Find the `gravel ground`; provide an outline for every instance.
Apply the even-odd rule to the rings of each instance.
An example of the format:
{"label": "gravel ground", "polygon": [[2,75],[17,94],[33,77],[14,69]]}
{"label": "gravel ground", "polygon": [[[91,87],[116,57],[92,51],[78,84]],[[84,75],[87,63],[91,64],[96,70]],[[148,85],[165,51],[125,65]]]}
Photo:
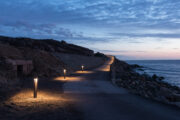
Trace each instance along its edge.
{"label": "gravel ground", "polygon": [[[64,91],[63,90],[63,86],[64,82],[62,81],[56,81],[45,79],[40,79],[39,82],[38,94],[38,98],[34,99],[33,96],[33,83],[32,79],[24,81],[23,82],[23,86],[22,86],[16,90],[2,94],[0,92],[0,120],[44,120],[48,119],[53,120],[79,120],[83,119],[83,117],[82,113],[75,108],[74,105],[76,101],[75,99],[70,99],[63,96]],[[64,54],[58,54],[59,58],[60,59],[70,66],[75,70],[80,70],[82,64],[83,65],[85,66],[85,70],[90,69],[92,69],[101,65],[106,61],[102,58],[96,57],[91,57],[78,55]],[[76,76],[78,73],[77,71]],[[73,77],[76,78],[78,77]]]}
{"label": "gravel ground", "polygon": [[79,120],[83,119],[81,113],[74,108],[74,100],[72,99],[66,99],[61,96],[63,91],[62,88],[62,82],[57,81],[45,80],[47,81],[39,80],[41,81],[39,84],[38,98],[34,99],[33,96],[33,87],[32,82],[26,82],[21,91],[18,92],[5,101],[1,102],[0,105],[0,120],[62,120]]}

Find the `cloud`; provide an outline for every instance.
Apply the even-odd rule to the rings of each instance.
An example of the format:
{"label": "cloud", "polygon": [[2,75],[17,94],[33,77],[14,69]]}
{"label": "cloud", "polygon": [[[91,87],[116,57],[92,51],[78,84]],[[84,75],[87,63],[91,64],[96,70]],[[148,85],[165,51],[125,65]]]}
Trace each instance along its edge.
{"label": "cloud", "polygon": [[[177,44],[180,37],[180,11],[179,13],[180,4],[179,0],[130,0],[85,0],[0,0],[0,29],[1,35],[18,36],[26,37],[43,38],[63,39],[73,43],[84,45],[88,47],[88,45],[94,46],[94,48],[98,48],[102,47],[103,49],[108,48],[109,51],[107,43],[111,46],[116,46],[116,50],[113,52],[120,51],[126,51],[125,45],[129,46],[132,45],[134,51],[140,46],[143,47],[143,46],[148,47],[149,43],[146,42],[151,41],[151,44],[156,45],[155,43],[169,39],[169,44],[171,39],[175,39]],[[164,44],[163,48],[165,48],[168,44],[162,43]],[[120,48],[117,47],[122,44],[124,45]],[[173,44],[172,48],[177,46]],[[107,46],[103,46],[102,44],[106,44]],[[144,50],[138,50],[139,51],[146,51]]]}
{"label": "cloud", "polygon": [[125,53],[130,51],[124,50],[99,50],[99,51],[107,53]]}
{"label": "cloud", "polygon": [[146,51],[140,50],[142,51],[138,51],[124,50],[105,50],[101,49],[97,49],[95,50],[99,51],[103,53],[115,55],[119,55],[129,53],[135,52],[136,53],[146,53]]}
{"label": "cloud", "polygon": [[0,1],[1,5],[0,4],[1,9],[2,9],[0,13],[2,18],[4,19],[13,17],[15,20],[24,19],[29,21],[44,22],[49,21],[59,23],[76,23],[86,24],[86,22],[94,25],[101,24],[105,24],[103,23],[114,25],[125,23],[140,23],[144,25],[148,24],[157,24],[161,25],[161,23],[168,22],[174,18],[179,17],[178,10],[179,7],[178,0],[174,0],[173,2],[166,0],[160,0],[156,1],[152,0],[119,0],[93,0],[89,1],[81,0],[74,1],[74,0],[63,1],[55,0],[47,0],[43,1],[31,0],[24,1],[20,0],[13,0],[9,1]]}
{"label": "cloud", "polygon": [[173,48],[174,50],[178,50],[180,48]]}
{"label": "cloud", "polygon": [[128,29],[130,27],[135,26],[140,29],[143,27],[146,28],[163,28],[172,29],[179,28],[180,24],[178,21],[180,16],[178,9],[180,5],[178,0],[173,0],[173,2],[166,0],[90,0],[92,1],[78,0],[74,1],[74,0],[63,1],[59,0],[46,0],[42,1],[32,0],[28,0],[24,1],[20,0],[12,0],[10,1],[0,1],[0,6],[1,10],[0,12],[1,22],[0,24],[4,24],[5,22],[20,21],[24,21],[28,23],[35,24],[56,24],[61,25],[72,24],[87,26],[92,26],[96,27],[99,26],[103,28],[112,27],[116,28],[124,26]]}
{"label": "cloud", "polygon": [[2,28],[8,32],[13,32],[13,31],[18,33],[22,35],[24,34],[22,33],[26,33],[38,36],[38,35],[41,36],[41,35],[44,36],[59,36],[59,38],[64,38],[68,39],[71,38],[82,37],[82,34],[84,33],[79,33],[71,31],[70,29],[59,27],[58,25],[54,24],[32,24],[27,22],[20,21],[16,22],[9,22],[5,23],[0,26],[0,31],[1,29]]}
{"label": "cloud", "polygon": [[165,34],[161,33],[148,34],[140,33],[141,34],[135,33],[110,33],[110,35],[115,36],[119,36],[123,37],[121,36],[134,37],[132,38],[136,37],[140,37],[138,38],[142,37],[143,38],[148,37],[163,38],[180,38],[180,34],[178,33],[165,33],[167,34],[163,33]]}
{"label": "cloud", "polygon": [[139,59],[139,58],[135,56],[125,55],[116,55],[117,58],[121,60],[134,60]]}

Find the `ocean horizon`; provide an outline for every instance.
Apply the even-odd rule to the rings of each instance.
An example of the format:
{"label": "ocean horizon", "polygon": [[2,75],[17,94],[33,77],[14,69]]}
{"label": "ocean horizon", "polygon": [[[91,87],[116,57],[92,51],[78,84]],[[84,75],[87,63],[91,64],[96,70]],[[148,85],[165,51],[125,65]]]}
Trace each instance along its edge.
{"label": "ocean horizon", "polygon": [[137,64],[142,66],[145,68],[141,68],[145,71],[141,71],[139,70],[138,72],[143,74],[144,73],[151,75],[155,74],[159,76],[163,76],[165,79],[163,81],[167,82],[175,86],[176,86],[180,87],[180,60],[126,60],[127,63],[132,64]]}

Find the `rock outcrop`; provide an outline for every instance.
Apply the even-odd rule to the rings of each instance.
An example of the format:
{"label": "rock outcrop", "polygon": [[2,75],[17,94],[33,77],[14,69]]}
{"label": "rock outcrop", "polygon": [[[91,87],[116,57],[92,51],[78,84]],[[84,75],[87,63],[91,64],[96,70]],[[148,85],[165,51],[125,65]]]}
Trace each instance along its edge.
{"label": "rock outcrop", "polygon": [[77,54],[89,56],[93,56],[94,54],[95,53],[91,50],[90,49],[75,45],[66,43],[65,41],[59,41],[61,42],[51,39],[44,39],[40,40],[27,38],[16,38],[6,37],[0,36],[0,43],[3,44],[9,45],[20,48],[20,47],[24,47],[33,49],[37,49],[49,52],[55,52],[66,53]]}

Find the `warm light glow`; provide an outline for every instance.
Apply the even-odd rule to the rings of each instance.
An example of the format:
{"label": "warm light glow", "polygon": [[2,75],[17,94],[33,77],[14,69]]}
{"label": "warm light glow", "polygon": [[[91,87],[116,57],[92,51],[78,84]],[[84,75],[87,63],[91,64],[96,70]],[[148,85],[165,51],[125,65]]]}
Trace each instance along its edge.
{"label": "warm light glow", "polygon": [[66,78],[66,69],[62,70],[64,71],[64,81]]}
{"label": "warm light glow", "polygon": [[80,71],[77,71],[74,73],[79,74],[89,74],[94,72],[92,71],[82,71],[84,72]]}
{"label": "warm light glow", "polygon": [[39,78],[34,78],[34,83],[36,83],[37,85],[38,79]]}
{"label": "warm light glow", "polygon": [[110,66],[113,62],[114,60],[114,56],[108,56],[110,60],[108,61],[102,66],[96,69],[96,70],[101,71],[110,71]]}
{"label": "warm light glow", "polygon": [[[70,82],[71,81],[75,82],[73,81],[81,81],[85,79],[86,78],[84,78],[80,76],[69,76],[68,78],[67,76],[65,80],[64,77],[57,77],[53,79],[59,81],[65,81],[63,82],[67,81]],[[81,71],[81,73],[82,73],[82,72]]]}
{"label": "warm light glow", "polygon": [[[114,60],[114,56],[108,56],[110,60],[109,60],[102,66],[96,69],[95,70],[95,71],[85,71],[81,72],[83,71],[79,71],[73,72],[77,75],[80,75],[78,76],[70,76],[66,77],[66,80],[68,82],[77,82],[82,81],[87,79],[82,75],[85,74],[90,74],[94,73],[96,70],[99,71],[110,71],[110,64],[112,64]],[[54,79],[54,80],[61,81],[65,81],[65,79],[62,77],[57,77],[55,78]]]}
{"label": "warm light glow", "polygon": [[38,78],[34,78],[34,98],[37,98],[37,94],[38,84]]}
{"label": "warm light glow", "polygon": [[64,71],[64,74],[66,74],[66,69],[62,70]]}
{"label": "warm light glow", "polygon": [[38,94],[38,98],[34,99],[33,96],[32,91],[31,89],[28,89],[21,91],[10,98],[9,101],[10,101],[20,106],[24,106],[23,105],[27,107],[28,106],[34,106],[34,103],[38,103],[38,106],[42,106],[53,103],[58,103],[56,102],[63,104],[62,102],[65,101],[75,101],[72,99],[68,99],[64,98],[59,94],[61,93],[58,93],[46,90],[39,90]]}
{"label": "warm light glow", "polygon": [[83,73],[84,69],[84,66],[83,65],[81,67]]}

